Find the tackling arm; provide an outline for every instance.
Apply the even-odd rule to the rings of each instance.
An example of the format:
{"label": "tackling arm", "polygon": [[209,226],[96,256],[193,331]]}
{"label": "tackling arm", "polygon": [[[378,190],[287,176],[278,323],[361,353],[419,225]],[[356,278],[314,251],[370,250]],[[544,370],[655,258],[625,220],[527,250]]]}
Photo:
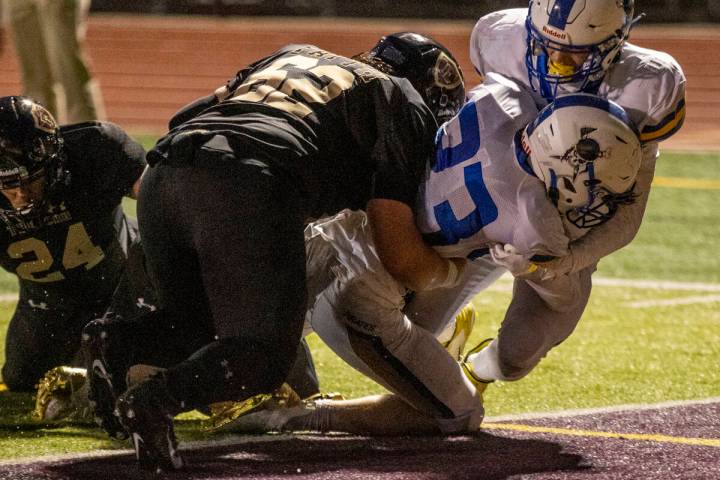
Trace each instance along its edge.
{"label": "tackling arm", "polygon": [[416,291],[453,286],[459,278],[464,264],[463,259],[444,259],[433,249],[425,244],[415,224],[415,220],[411,207],[399,201],[383,199],[374,199],[369,201],[367,208],[368,219],[372,229],[378,256],[389,273],[404,286]]}

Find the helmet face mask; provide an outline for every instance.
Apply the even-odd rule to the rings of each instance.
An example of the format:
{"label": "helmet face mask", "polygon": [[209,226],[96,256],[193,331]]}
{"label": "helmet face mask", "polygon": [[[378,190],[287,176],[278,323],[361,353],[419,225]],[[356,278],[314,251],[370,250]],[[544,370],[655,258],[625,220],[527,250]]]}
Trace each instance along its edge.
{"label": "helmet face mask", "polygon": [[26,222],[41,214],[48,196],[66,180],[67,175],[62,141],[57,124],[52,116],[45,108],[26,97],[11,96],[0,98],[0,190],[14,189],[24,187],[31,189],[41,186],[35,198],[20,207],[15,207],[5,195],[0,196],[0,215],[7,219],[14,219]]}
{"label": "helmet face mask", "polygon": [[619,205],[632,203],[635,197],[634,186],[641,159],[641,148],[637,133],[624,110],[613,102],[588,94],[575,94],[560,97],[543,109],[535,120],[527,126],[522,135],[523,148],[529,155],[531,168],[537,177],[544,182],[548,196],[569,222],[579,228],[589,228],[599,225],[613,217]]}
{"label": "helmet face mask", "polygon": [[384,36],[367,55],[358,56],[362,60],[378,60],[389,67],[388,74],[405,78],[413,85],[435,116],[439,124],[446,122],[458,112],[464,103],[465,95],[463,76],[456,60],[444,46],[429,37],[414,32],[402,32]]}
{"label": "helmet face mask", "polygon": [[[527,45],[525,61],[531,87],[551,102],[559,93],[595,92],[606,72],[618,56],[633,24],[634,0],[531,0],[526,21]],[[560,65],[552,59],[554,52],[569,55],[585,54],[584,61],[574,65]]]}

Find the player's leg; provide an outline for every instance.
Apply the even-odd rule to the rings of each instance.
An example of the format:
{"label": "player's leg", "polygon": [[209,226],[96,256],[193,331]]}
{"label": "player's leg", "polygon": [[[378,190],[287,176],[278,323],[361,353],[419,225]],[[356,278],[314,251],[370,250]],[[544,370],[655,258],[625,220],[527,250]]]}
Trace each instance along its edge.
{"label": "player's leg", "polygon": [[190,408],[224,400],[240,400],[256,394],[272,391],[284,381],[295,358],[303,323],[305,299],[305,258],[303,238],[303,221],[297,207],[297,200],[284,184],[258,167],[238,162],[234,167],[195,169],[192,178],[175,179],[188,197],[189,211],[185,212],[201,272],[202,287],[210,305],[212,326],[217,340],[207,345],[183,363],[169,369],[166,375],[170,392]]}
{"label": "player's leg", "polygon": [[499,267],[489,259],[482,257],[467,263],[458,285],[448,289],[436,289],[419,292],[412,296],[404,310],[407,316],[416,324],[436,334],[440,334],[447,328],[453,328],[454,320],[459,311],[477,295],[484,290],[505,273],[506,269]]}
{"label": "player's leg", "polygon": [[49,110],[54,116],[60,120],[54,87],[55,81],[49,61],[49,55],[45,43],[45,29],[40,17],[39,2],[35,0],[7,0],[7,12],[12,31],[22,77],[24,94],[33,98]]}
{"label": "player's leg", "polygon": [[71,365],[76,358],[80,347],[80,338],[81,324],[89,318],[79,309],[52,309],[38,298],[32,299],[21,293],[16,310],[7,329],[5,356],[6,362],[2,370],[4,381],[10,390],[21,391],[32,391],[38,381],[49,369],[62,365]]}
{"label": "player's leg", "polygon": [[64,105],[68,122],[73,123],[104,118],[104,108],[100,99],[100,92],[88,69],[84,51],[86,23],[91,0],[53,0],[45,2],[44,9],[46,46],[48,51],[51,65],[55,78],[61,83],[65,98]]}
{"label": "player's leg", "polygon": [[[177,469],[178,459],[172,424],[168,418],[178,412],[226,400],[239,400],[278,388],[287,375],[295,357],[302,328],[305,296],[305,268],[302,215],[298,213],[299,198],[290,198],[292,191],[265,170],[255,166],[259,162],[225,161],[205,152],[209,156],[193,159],[197,166],[190,170],[162,164],[148,171],[141,190],[138,211],[149,270],[157,285],[159,306],[179,317],[193,317],[199,328],[212,330],[213,339],[186,359],[157,376],[128,390],[117,400],[121,422],[140,442],[135,443],[137,453],[147,465]],[[162,255],[169,247],[173,241],[172,249],[183,254],[179,263],[171,264]]]}
{"label": "player's leg", "polygon": [[[496,339],[485,348],[474,354],[468,356],[467,361],[476,377],[488,381],[497,380],[514,381],[526,376],[552,348],[563,342],[572,332],[580,319],[588,301],[591,290],[591,275],[596,267],[592,266],[575,274],[564,276],[555,280],[552,285],[534,286],[529,282],[521,280],[515,280],[513,297]],[[555,307],[553,291],[567,298],[562,309]]]}

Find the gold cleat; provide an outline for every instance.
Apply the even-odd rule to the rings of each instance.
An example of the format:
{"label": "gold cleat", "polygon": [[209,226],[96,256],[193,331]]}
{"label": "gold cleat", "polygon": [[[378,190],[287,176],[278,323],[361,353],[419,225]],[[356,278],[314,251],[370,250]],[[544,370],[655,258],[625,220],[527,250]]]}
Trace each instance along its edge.
{"label": "gold cleat", "polygon": [[447,336],[447,330],[441,334],[439,339],[448,353],[456,360],[461,360],[463,351],[473,329],[476,321],[476,311],[472,305],[468,304],[456,315],[455,320],[454,329],[449,339],[444,340],[442,336]]}
{"label": "gold cleat", "polygon": [[479,394],[483,394],[489,384],[493,382],[493,380],[484,380],[475,375],[472,365],[468,360],[468,357],[479,352],[490,345],[494,338],[489,338],[482,341],[468,352],[460,363],[463,371],[466,376],[475,387]]}
{"label": "gold cleat", "polygon": [[271,394],[259,394],[242,401],[230,401],[214,403],[210,405],[211,417],[210,415],[209,424],[206,428],[211,431],[221,431],[236,427],[240,423],[239,419],[257,411],[264,410],[275,410],[293,407],[302,404],[302,400],[297,394],[287,383],[282,383],[284,384]]}
{"label": "gold cleat", "polygon": [[31,415],[34,421],[48,421],[52,422],[61,420],[82,421],[92,421],[92,414],[87,394],[88,388],[86,369],[63,366],[59,366],[48,371],[36,386],[37,392],[35,407]]}
{"label": "gold cleat", "polygon": [[285,382],[280,388],[271,394],[261,394],[239,402],[221,402],[210,405],[211,416],[206,430],[213,431],[231,431],[237,433],[265,433],[272,430],[272,421],[268,421],[270,417],[292,409],[301,410],[319,400],[345,400],[344,396],[338,392],[324,393],[319,393],[303,399]]}

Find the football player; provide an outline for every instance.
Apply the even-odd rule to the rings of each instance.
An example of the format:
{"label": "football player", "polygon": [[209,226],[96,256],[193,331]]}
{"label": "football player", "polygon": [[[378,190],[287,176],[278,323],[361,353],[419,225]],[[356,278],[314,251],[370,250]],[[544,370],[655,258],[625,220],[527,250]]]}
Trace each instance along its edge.
{"label": "football player", "polygon": [[569,254],[544,265],[547,270],[559,275],[593,267],[600,258],[626,245],[634,238],[641,224],[659,152],[658,143],[674,135],[681,127],[685,116],[685,78],[679,64],[669,54],[640,47],[627,42],[631,28],[641,17],[634,17],[634,0],[598,0],[590,2],[571,0],[530,0],[528,9],[510,9],[491,13],[479,19],[471,35],[470,52],[472,62],[481,76],[494,71],[530,87],[537,101],[542,103],[569,92],[589,92],[611,100],[623,107],[639,130],[643,149],[643,158],[637,180],[640,195],[634,203],[620,207],[613,219],[570,246]]}
{"label": "football player", "polygon": [[[434,40],[412,32],[386,36],[370,51],[350,59],[310,45],[290,45],[242,70],[225,87],[183,109],[170,123],[172,130],[147,154],[151,167],[144,177],[138,204],[138,216],[149,270],[157,286],[160,309],[144,327],[132,328],[103,321],[90,324],[85,332],[91,359],[90,380],[96,411],[111,434],[123,429],[131,436],[141,466],[153,470],[172,470],[183,466],[173,431],[172,415],[224,400],[240,400],[277,389],[286,378],[300,340],[306,304],[304,227],[309,221],[347,208],[366,209],[379,259],[390,274],[403,285],[418,291],[454,284],[465,260],[447,260],[425,244],[415,224],[415,196],[434,148],[433,141],[438,125],[454,115],[465,99],[462,75],[450,52]],[[124,381],[127,366],[147,362],[167,369],[126,391]]]}
{"label": "football player", "polygon": [[[565,255],[570,243],[610,220],[620,206],[631,203],[639,193],[634,187],[641,156],[640,141],[626,112],[615,103],[589,94],[573,94],[557,99],[538,114],[531,94],[516,83],[491,73],[469,103],[438,134],[437,153],[419,193],[418,227],[442,257],[489,258],[492,263],[509,266],[516,276],[513,296],[499,334],[499,342],[473,352],[459,364],[433,336],[446,326],[431,316],[406,311],[407,290],[387,273],[375,255],[372,229],[362,212],[345,212],[328,221],[314,223],[306,238],[311,252],[309,275],[322,274],[328,269],[335,274],[312,307],[308,316],[313,329],[341,358],[395,394],[343,401],[320,400],[308,406],[253,412],[224,427],[229,429],[342,431],[372,435],[469,432],[478,429],[483,418],[482,391],[494,379],[513,380],[527,373],[549,350],[566,339],[579,321],[587,300],[583,294],[592,270],[550,277],[532,262]],[[477,291],[496,277],[473,260],[466,267]],[[458,288],[469,288],[465,285],[435,291],[437,298],[460,295]],[[510,265],[508,255],[517,260]]]}
{"label": "football player", "polygon": [[[17,276],[19,285],[19,299],[7,332],[2,378],[9,389],[15,391],[30,391],[47,370],[61,365],[82,363],[79,355],[81,330],[90,320],[103,316],[120,284],[122,290],[131,286],[124,278],[128,254],[138,234],[137,223],[123,213],[121,201],[124,196],[136,197],[145,165],[145,151],[116,125],[103,122],[90,122],[59,126],[53,117],[44,107],[27,97],[7,96],[0,98],[0,233],[0,263],[5,270]],[[136,298],[118,295],[114,310],[125,316],[137,311]]]}

